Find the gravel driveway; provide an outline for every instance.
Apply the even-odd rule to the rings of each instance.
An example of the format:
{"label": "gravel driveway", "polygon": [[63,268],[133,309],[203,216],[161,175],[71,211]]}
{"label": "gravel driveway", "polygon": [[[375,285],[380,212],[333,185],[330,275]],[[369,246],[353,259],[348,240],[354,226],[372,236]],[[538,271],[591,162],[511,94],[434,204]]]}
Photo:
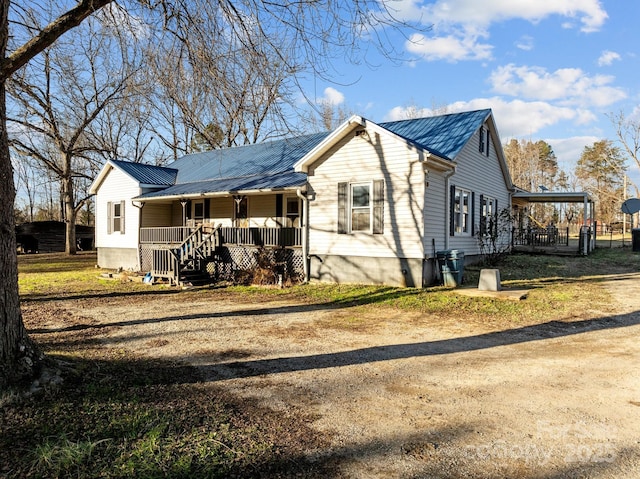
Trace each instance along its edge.
{"label": "gravel driveway", "polygon": [[331,437],[331,447],[307,452],[314,461],[335,461],[341,477],[362,478],[474,477],[563,478],[568,477],[637,478],[640,470],[640,356],[640,299],[637,293],[640,275],[625,275],[607,283],[617,303],[616,314],[571,323],[557,322],[499,330],[458,321],[441,322],[435,318],[389,309],[358,310],[279,302],[244,304],[225,299],[214,301],[204,293],[187,305],[171,301],[171,295],[147,295],[126,303],[117,298],[64,303],[65,310],[83,317],[87,327],[94,327],[103,346],[132,350],[149,357],[183,360],[199,367],[206,381],[212,381],[243,398],[290,415],[304,410],[313,428]]}

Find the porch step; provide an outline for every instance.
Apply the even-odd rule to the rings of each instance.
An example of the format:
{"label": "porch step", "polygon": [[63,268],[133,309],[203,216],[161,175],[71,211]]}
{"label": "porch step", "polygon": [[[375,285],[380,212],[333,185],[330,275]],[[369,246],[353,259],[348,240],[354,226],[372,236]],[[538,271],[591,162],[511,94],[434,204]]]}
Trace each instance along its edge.
{"label": "porch step", "polygon": [[213,281],[209,274],[205,272],[193,270],[181,270],[180,277],[178,282],[180,286],[202,286],[207,285],[212,283]]}

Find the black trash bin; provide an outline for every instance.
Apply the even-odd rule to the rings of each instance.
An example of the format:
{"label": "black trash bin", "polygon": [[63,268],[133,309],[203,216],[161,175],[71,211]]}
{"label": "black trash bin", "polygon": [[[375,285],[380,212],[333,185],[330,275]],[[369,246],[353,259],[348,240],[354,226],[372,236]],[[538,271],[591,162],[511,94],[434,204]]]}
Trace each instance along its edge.
{"label": "black trash bin", "polygon": [[640,228],[636,228],[632,229],[632,251],[635,252],[640,252]]}

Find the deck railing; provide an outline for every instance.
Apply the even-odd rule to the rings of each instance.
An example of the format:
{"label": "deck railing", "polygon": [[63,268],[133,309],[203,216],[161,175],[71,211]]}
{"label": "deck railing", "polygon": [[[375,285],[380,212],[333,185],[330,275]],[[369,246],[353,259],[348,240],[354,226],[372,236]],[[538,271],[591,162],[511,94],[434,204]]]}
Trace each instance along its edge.
{"label": "deck railing", "polygon": [[[221,227],[219,230],[220,244],[248,245],[253,246],[272,246],[289,247],[302,245],[302,228],[288,227],[283,228],[279,227]],[[150,227],[140,228],[140,244],[172,244],[179,245],[186,241],[194,232],[197,228],[186,227]]]}
{"label": "deck railing", "polygon": [[569,229],[567,228],[560,229],[556,228],[537,228],[515,229],[514,227],[512,238],[512,244],[515,246],[521,245],[536,246],[552,246],[556,245],[561,246],[569,246]]}
{"label": "deck railing", "polygon": [[172,284],[177,284],[179,272],[179,260],[173,250],[167,249],[159,249],[157,250],[153,250],[151,274],[155,277],[167,278]]}
{"label": "deck railing", "polygon": [[145,227],[140,229],[140,244],[180,244],[184,242],[187,237],[191,234],[194,228],[188,227]]}
{"label": "deck railing", "polygon": [[297,228],[291,227],[287,228],[273,227],[249,227],[245,228],[227,227],[220,228],[221,242],[223,244],[250,245],[255,246],[279,246],[283,247],[292,246],[302,246],[302,228]]}

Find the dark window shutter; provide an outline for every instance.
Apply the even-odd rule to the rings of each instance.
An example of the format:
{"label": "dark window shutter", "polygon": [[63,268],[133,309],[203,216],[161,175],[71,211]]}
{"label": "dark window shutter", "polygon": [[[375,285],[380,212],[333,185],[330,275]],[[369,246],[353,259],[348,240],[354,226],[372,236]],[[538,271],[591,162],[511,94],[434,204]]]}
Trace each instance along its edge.
{"label": "dark window shutter", "polygon": [[120,233],[123,234],[125,233],[125,201],[121,201],[120,204]]}
{"label": "dark window shutter", "polygon": [[486,219],[485,212],[486,214],[486,209],[484,200],[484,196],[482,193],[479,198],[480,211],[479,214],[480,214],[479,219],[479,234],[482,235],[486,234],[487,230]]}
{"label": "dark window shutter", "polygon": [[479,134],[479,152],[484,153],[484,127],[480,127]]}
{"label": "dark window shutter", "polygon": [[347,206],[348,200],[347,196],[348,192],[348,183],[338,183],[338,211],[337,234],[347,234]]}
{"label": "dark window shutter", "polygon": [[211,215],[210,214],[211,199],[210,198],[206,198],[204,201],[204,217],[205,219],[209,219]]}
{"label": "dark window shutter", "polygon": [[475,235],[475,192],[471,192],[471,200],[470,217],[469,219],[471,223],[471,236]]}
{"label": "dark window shutter", "polygon": [[488,157],[490,154],[490,133],[488,128],[486,131],[486,156]]}
{"label": "dark window shutter", "polygon": [[494,231],[493,233],[496,237],[498,234],[498,222],[499,214],[498,205],[498,201],[496,198],[494,205],[495,205],[495,209],[494,216],[495,217],[494,224]]}
{"label": "dark window shutter", "polygon": [[275,214],[276,218],[281,219],[283,216],[283,195],[281,194],[276,194],[276,209]]}
{"label": "dark window shutter", "polygon": [[192,217],[192,201],[190,200],[188,200],[186,204],[186,219],[191,219]]}
{"label": "dark window shutter", "polygon": [[450,222],[449,227],[450,225],[450,236],[455,236],[455,193],[456,189],[455,185],[451,185],[450,188],[450,219],[449,217]]}
{"label": "dark window shutter", "polygon": [[384,234],[384,180],[375,180],[373,183],[373,234]]}
{"label": "dark window shutter", "polygon": [[108,202],[107,205],[107,234],[111,234],[112,233],[113,221],[113,206],[112,202]]}

